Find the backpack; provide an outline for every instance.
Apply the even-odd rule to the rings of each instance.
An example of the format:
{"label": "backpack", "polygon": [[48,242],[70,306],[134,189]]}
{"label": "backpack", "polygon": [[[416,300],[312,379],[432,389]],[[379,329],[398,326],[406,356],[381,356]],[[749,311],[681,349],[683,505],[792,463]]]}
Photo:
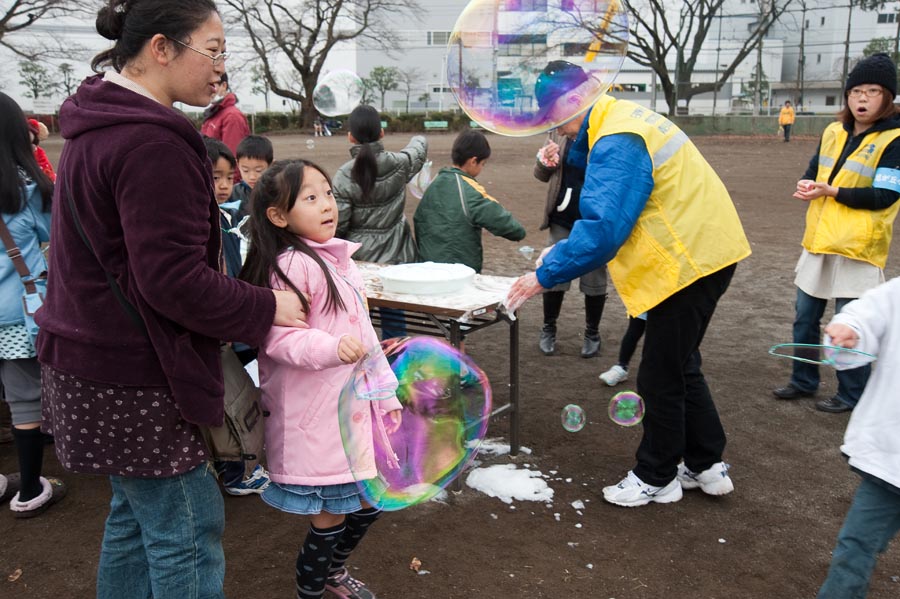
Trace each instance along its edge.
{"label": "backpack", "polygon": [[201,433],[214,459],[218,461],[244,461],[244,478],[250,475],[259,463],[264,444],[263,412],[260,405],[260,391],[244,368],[239,359],[230,346],[224,345],[222,349],[222,365],[225,390],[224,421],[221,427],[200,427]]}

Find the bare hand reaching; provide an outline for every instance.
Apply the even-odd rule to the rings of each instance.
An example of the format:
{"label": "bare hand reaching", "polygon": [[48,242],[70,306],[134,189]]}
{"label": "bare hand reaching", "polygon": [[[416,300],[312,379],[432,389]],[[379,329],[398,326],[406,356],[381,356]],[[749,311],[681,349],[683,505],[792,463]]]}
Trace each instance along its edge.
{"label": "bare hand reaching", "polygon": [[340,338],[338,349],[338,355],[342,362],[349,364],[355,363],[360,359],[365,356],[366,352],[361,342],[357,339],[349,335],[345,335]]}
{"label": "bare hand reaching", "polygon": [[831,340],[831,344],[838,347],[851,348],[855,347],[858,343],[859,337],[856,331],[847,325],[836,323],[827,325],[824,330]]}

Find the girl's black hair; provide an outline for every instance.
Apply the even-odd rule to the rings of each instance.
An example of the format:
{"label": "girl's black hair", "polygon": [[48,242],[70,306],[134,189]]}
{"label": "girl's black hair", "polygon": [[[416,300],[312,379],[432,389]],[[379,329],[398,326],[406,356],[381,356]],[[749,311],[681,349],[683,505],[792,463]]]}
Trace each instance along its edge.
{"label": "girl's black hair", "polygon": [[351,134],[361,146],[360,150],[355,159],[351,172],[351,180],[361,188],[361,199],[366,202],[373,192],[377,178],[377,163],[375,154],[369,144],[378,141],[381,137],[381,121],[379,113],[374,107],[367,105],[358,105],[351,113],[349,119],[349,129]]}
{"label": "girl's black hair", "polygon": [[49,212],[52,202],[53,184],[41,169],[34,157],[30,135],[26,119],[19,105],[9,96],[0,91],[0,213],[15,214],[21,211],[25,206],[25,184],[19,173],[20,167],[28,178],[36,183],[42,197],[42,208],[44,212]]}
{"label": "girl's black hair", "polygon": [[[92,59],[91,68],[99,74],[105,66],[111,66],[119,73],[126,64],[140,53],[145,43],[158,33],[169,38],[187,43],[192,32],[205,23],[212,13],[218,13],[214,0],[109,0],[99,11],[96,20],[96,29],[100,35],[116,43],[113,47],[98,54]],[[186,49],[179,44],[173,44],[177,56]]]}
{"label": "girl's black hair", "polygon": [[310,308],[308,300],[289,279],[278,263],[278,256],[289,247],[308,256],[321,267],[327,283],[328,295],[325,306],[329,310],[346,309],[328,267],[315,251],[308,246],[302,238],[272,223],[266,214],[268,207],[275,207],[287,212],[294,206],[302,186],[304,169],[308,167],[320,171],[331,186],[331,180],[323,169],[314,163],[304,160],[283,160],[275,162],[264,172],[251,193],[250,247],[246,261],[239,275],[240,279],[260,287],[272,288],[270,277],[272,273],[298,295],[307,314]]}

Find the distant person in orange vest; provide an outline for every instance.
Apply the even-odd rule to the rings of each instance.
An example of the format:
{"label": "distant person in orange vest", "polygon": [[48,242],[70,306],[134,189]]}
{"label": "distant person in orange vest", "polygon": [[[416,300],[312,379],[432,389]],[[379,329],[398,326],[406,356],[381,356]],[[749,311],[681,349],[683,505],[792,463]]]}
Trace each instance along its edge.
{"label": "distant person in orange vest", "polygon": [[784,105],[780,111],[779,118],[779,123],[784,135],[784,142],[790,142],[790,134],[792,126],[795,121],[795,112],[789,100],[785,101]]}

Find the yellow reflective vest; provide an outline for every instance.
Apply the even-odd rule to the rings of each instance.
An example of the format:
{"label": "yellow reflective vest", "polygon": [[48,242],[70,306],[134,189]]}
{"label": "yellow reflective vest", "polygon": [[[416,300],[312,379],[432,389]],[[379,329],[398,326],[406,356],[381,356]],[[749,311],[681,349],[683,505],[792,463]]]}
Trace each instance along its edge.
{"label": "yellow reflective vest", "polygon": [[[880,268],[885,268],[891,242],[893,223],[900,208],[900,201],[882,210],[872,210],[853,208],[840,203],[833,197],[823,197],[809,202],[806,217],[806,228],[801,244],[807,251],[817,254],[835,254],[870,263]],[[856,188],[872,186],[877,166],[884,151],[891,142],[900,136],[900,129],[891,129],[883,131],[877,131],[865,136],[859,146],[846,160],[831,182],[834,187]],[[816,181],[827,183],[847,141],[848,133],[840,122],[834,122],[826,128],[820,145]]]}
{"label": "yellow reflective vest", "polygon": [[604,136],[623,133],[636,134],[643,139],[653,163],[654,188],[630,235],[608,266],[609,273],[629,315],[636,316],[654,307],[670,296],[701,278],[746,258],[751,252],[739,218],[725,186],[686,135],[668,119],[635,103],[604,96],[593,106],[588,123],[588,141],[591,148]]}

